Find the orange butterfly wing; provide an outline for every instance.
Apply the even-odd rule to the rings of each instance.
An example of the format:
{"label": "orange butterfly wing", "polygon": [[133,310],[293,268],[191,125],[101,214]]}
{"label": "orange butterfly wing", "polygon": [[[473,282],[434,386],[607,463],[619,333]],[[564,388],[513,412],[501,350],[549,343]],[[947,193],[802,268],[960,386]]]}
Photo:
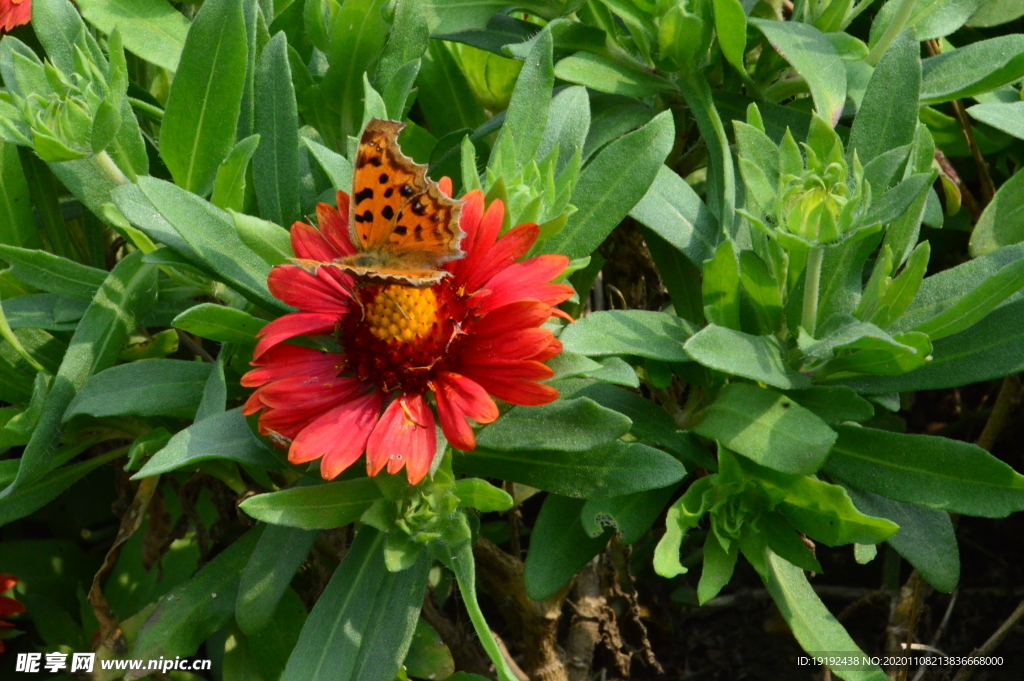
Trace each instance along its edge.
{"label": "orange butterfly wing", "polygon": [[385,270],[434,270],[444,262],[464,256],[459,244],[464,235],[458,224],[462,202],[450,198],[441,193],[436,184],[426,176],[426,166],[418,164],[401,152],[397,137],[404,124],[390,120],[371,119],[361,137],[354,169],[349,228],[354,243],[364,256],[354,256],[352,264]]}

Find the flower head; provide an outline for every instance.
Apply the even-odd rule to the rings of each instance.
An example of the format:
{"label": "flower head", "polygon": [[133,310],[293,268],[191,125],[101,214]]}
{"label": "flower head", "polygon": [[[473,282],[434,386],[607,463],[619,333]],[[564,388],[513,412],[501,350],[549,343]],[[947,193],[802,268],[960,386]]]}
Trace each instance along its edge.
{"label": "flower head", "polygon": [[[253,369],[241,379],[244,386],[257,388],[244,407],[245,414],[259,412],[259,431],[287,449],[292,464],[321,459],[320,470],[325,480],[334,478],[366,452],[368,473],[407,471],[409,481],[415,485],[428,473],[437,448],[435,422],[455,448],[471,451],[476,443],[470,421],[489,424],[500,414],[493,398],[520,405],[542,405],[557,399],[557,390],[540,382],[554,375],[544,362],[560,352],[561,344],[542,324],[561,311],[552,307],[572,296],[572,286],[552,282],[569,264],[565,255],[541,255],[521,261],[540,233],[537,224],[522,224],[499,236],[505,210],[500,200],[485,208],[481,191],[466,194],[461,218],[464,258],[444,264],[449,276],[429,288],[357,284],[337,267],[321,266],[313,274],[298,266],[284,265],[272,269],[268,284],[275,297],[299,309],[266,325],[254,353]],[[337,209],[321,202],[317,208],[319,228],[297,221],[290,231],[296,257],[326,262],[356,253],[347,233],[349,195],[337,192]],[[305,339],[304,345],[282,343],[300,337]],[[439,184],[450,195],[450,180]]]}
{"label": "flower head", "polygon": [[10,30],[17,26],[29,23],[31,16],[31,0],[0,0],[0,33]]}
{"label": "flower head", "polygon": [[[4,617],[19,614],[25,611],[25,606],[13,598],[0,596],[0,617]],[[0,574],[0,594],[10,590],[18,581],[16,576],[9,574]],[[11,627],[15,625],[8,622],[0,621],[0,627]],[[5,651],[3,640],[0,640],[0,653]]]}

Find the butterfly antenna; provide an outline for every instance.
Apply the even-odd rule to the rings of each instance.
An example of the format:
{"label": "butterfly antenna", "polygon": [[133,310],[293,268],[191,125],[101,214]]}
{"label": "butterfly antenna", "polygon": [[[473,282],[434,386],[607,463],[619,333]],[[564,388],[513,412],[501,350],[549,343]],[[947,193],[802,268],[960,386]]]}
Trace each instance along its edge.
{"label": "butterfly antenna", "polygon": [[402,306],[385,288],[383,292],[395,305],[406,320],[410,320],[411,319]]}

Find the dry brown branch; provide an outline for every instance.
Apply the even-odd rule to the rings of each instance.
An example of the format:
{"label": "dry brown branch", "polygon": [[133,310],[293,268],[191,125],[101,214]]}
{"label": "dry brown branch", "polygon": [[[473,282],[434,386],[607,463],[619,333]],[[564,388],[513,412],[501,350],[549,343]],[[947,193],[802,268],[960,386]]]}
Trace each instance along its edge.
{"label": "dry brown branch", "polygon": [[[1010,616],[982,646],[971,653],[971,657],[984,657],[994,652],[1006,636],[1024,616],[1024,600],[1016,608]],[[969,664],[962,666],[952,681],[967,681],[978,667]]]}

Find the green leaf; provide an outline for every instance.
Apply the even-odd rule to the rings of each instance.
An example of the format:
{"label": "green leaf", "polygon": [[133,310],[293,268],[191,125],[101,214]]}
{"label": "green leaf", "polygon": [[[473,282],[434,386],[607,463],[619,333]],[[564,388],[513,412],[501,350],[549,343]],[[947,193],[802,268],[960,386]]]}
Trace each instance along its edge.
{"label": "green leaf", "polygon": [[105,271],[84,265],[41,250],[33,250],[0,244],[0,258],[10,263],[12,274],[25,283],[42,290],[76,300],[91,301],[108,275]]}
{"label": "green leaf", "polygon": [[164,448],[152,456],[132,478],[139,479],[183,468],[195,468],[201,461],[226,460],[266,469],[281,469],[285,466],[254,436],[239,408],[208,417],[175,434]]}
{"label": "green leaf", "polygon": [[114,364],[116,357],[128,335],[155,302],[156,294],[156,269],[142,262],[142,252],[134,252],[120,261],[106,278],[75,331],[43,406],[37,427],[24,451],[16,480],[0,494],[0,502],[17,489],[37,480],[48,472],[53,460],[55,446],[62,434],[61,422],[65,410],[90,376]]}
{"label": "green leaf", "polygon": [[713,532],[708,532],[703,548],[703,559],[702,572],[697,591],[698,602],[701,606],[716,596],[731,579],[739,553],[739,542],[733,542],[728,551],[723,548]]}
{"label": "green leaf", "polygon": [[393,681],[410,646],[419,616],[431,563],[425,550],[412,568],[398,572],[390,572],[385,567],[383,552],[385,535],[363,525],[327,587],[310,613],[280,681]]}
{"label": "green leaf", "polygon": [[514,500],[507,492],[479,478],[467,478],[456,481],[454,492],[460,501],[460,506],[473,508],[481,512],[509,511],[514,505]]}
{"label": "green leaf", "polygon": [[560,60],[554,68],[554,75],[562,80],[583,85],[596,91],[632,97],[645,97],[675,90],[672,82],[644,70],[640,66],[621,61],[614,61],[604,56],[582,51]]}
{"label": "green leaf", "polygon": [[861,392],[877,394],[948,388],[975,383],[1005,376],[1024,370],[1024,301],[1019,300],[1011,304],[1001,306],[976,324],[961,332],[936,341],[931,352],[932,359],[923,367],[899,376],[858,379],[845,379],[843,383]]}
{"label": "green leaf", "polygon": [[1024,15],[1024,6],[1020,6],[1013,0],[985,0],[968,21],[968,25],[972,27],[987,27],[994,26],[1009,22]]}
{"label": "green leaf", "polygon": [[1012,34],[980,41],[922,60],[921,104],[934,104],[973,96],[993,90],[1018,80],[1024,73],[1024,35]]}
{"label": "green leaf", "polygon": [[271,525],[265,528],[242,572],[235,610],[235,618],[240,628],[249,636],[265,630],[271,622],[279,603],[300,565],[306,560],[319,532],[288,527]]}
{"label": "green leaf", "polygon": [[[172,590],[166,598],[162,598],[143,624],[130,654],[147,659],[184,657],[193,655],[204,640],[228,622],[234,613],[240,575],[248,561],[261,535],[261,528],[254,528],[227,547],[190,579]],[[144,670],[140,672],[129,672],[125,679],[138,679],[148,674]]]}
{"label": "green leaf", "polygon": [[614,527],[622,543],[633,544],[650,528],[661,513],[677,488],[676,484],[664,488],[644,491],[628,495],[603,499],[587,500],[580,512],[583,530],[592,538],[596,538],[603,534],[608,527]]}
{"label": "green leaf", "polygon": [[713,325],[709,325],[686,341],[685,349],[692,359],[710,368],[744,377],[783,389],[798,389],[810,386],[810,379],[789,368],[785,363],[786,353],[782,343],[774,336],[754,336],[730,329]]}
{"label": "green leaf", "polygon": [[516,160],[520,166],[525,166],[535,159],[547,124],[554,77],[552,62],[553,42],[550,31],[541,31],[525,62],[516,82],[499,136],[499,140],[495,144],[495,154],[500,145],[500,137],[510,135],[515,144]]}
{"label": "green leaf", "polygon": [[557,384],[562,396],[578,396],[587,397],[606,407],[625,415],[632,421],[631,433],[649,444],[664,448],[686,459],[695,460],[707,454],[694,438],[680,430],[671,416],[653,402],[642,397],[636,393],[613,386],[595,382],[571,388],[564,382]]}
{"label": "green leaf", "polygon": [[403,663],[408,674],[416,678],[437,679],[454,679],[454,661],[451,652],[443,642],[436,630],[421,617],[418,621],[408,653]]}
{"label": "green leaf", "polygon": [[728,137],[724,127],[722,118],[715,104],[713,92],[707,79],[695,70],[688,68],[680,72],[678,81],[683,98],[690,109],[708,149],[708,165],[706,201],[711,211],[721,224],[724,235],[734,239],[738,237],[735,211],[736,199],[735,171]]}
{"label": "green leaf", "polygon": [[895,500],[970,515],[999,518],[1024,508],[1024,478],[1006,464],[975,445],[951,439],[924,435],[911,435],[851,426],[838,426],[839,438],[823,470],[838,479],[865,490]]}
{"label": "green leaf", "polygon": [[42,247],[33,216],[28,183],[20,161],[17,145],[0,140],[0,243],[28,247]]}
{"label": "green leaf", "polygon": [[[740,281],[742,285],[741,314],[749,329],[760,335],[768,335],[776,332],[779,327],[783,311],[782,296],[779,283],[775,279],[766,263],[754,251],[740,251]],[[751,308],[754,314],[752,324],[747,313]]]}
{"label": "green leaf", "polygon": [[553,450],[519,451],[507,452],[477,447],[472,453],[456,454],[453,460],[454,469],[461,473],[513,481],[566,496],[591,499],[620,496],[650,489],[662,488],[679,481],[685,474],[685,468],[671,455],[641,444],[616,441],[607,445],[584,451],[569,452]]}
{"label": "green leaf", "polygon": [[551,99],[547,121],[535,157],[542,160],[558,145],[559,155],[555,165],[555,174],[560,174],[570,162],[578,148],[582,152],[589,130],[591,119],[589,96],[583,87],[567,87]]}
{"label": "green leaf", "polygon": [[[151,204],[200,258],[217,272],[223,280],[251,301],[267,309],[285,312],[292,311],[272,296],[267,288],[266,281],[270,266],[240,240],[228,215],[208,202],[167,182],[150,177],[141,177],[137,185]],[[115,202],[122,193],[119,189],[115,194]],[[146,229],[151,222],[139,227]]]}
{"label": "green leaf", "polygon": [[945,593],[950,593],[956,588],[960,574],[959,551],[953,525],[948,513],[915,505],[897,502],[847,485],[843,485],[857,507],[867,514],[888,519],[900,526],[899,532],[886,541],[913,565],[934,588]]}
{"label": "green leaf", "polygon": [[785,22],[751,18],[750,23],[760,30],[776,50],[807,80],[815,106],[819,114],[834,127],[842,113],[847,93],[846,71],[841,58],[833,45],[823,33],[810,25],[798,22]]}
{"label": "green leaf", "polygon": [[234,222],[239,238],[268,264],[275,265],[286,263],[295,255],[292,249],[290,234],[288,230],[272,222],[228,209]]}
{"label": "green leaf", "polygon": [[1019,243],[1024,240],[1024,172],[1018,172],[1000,186],[992,200],[985,208],[975,227],[970,239],[970,254],[975,257],[985,255],[1005,246]]}
{"label": "green leaf", "polygon": [[160,146],[161,154],[177,185],[204,197],[213,189],[218,168],[235,145],[235,134],[246,71],[246,33],[241,4],[236,0],[212,0],[203,5],[190,28],[182,51],[180,67],[171,86],[161,127]]}
{"label": "green leaf", "polygon": [[[954,32],[962,26],[985,0],[917,0],[906,24],[906,28],[912,28],[919,41],[944,37]],[[888,3],[879,10],[871,29],[871,44],[873,45],[892,21],[897,12],[897,3]]]}
{"label": "green leaf", "polygon": [[784,393],[803,407],[814,413],[826,423],[832,425],[848,421],[862,422],[871,418],[874,414],[874,409],[870,402],[861,397],[852,389],[842,386],[814,386],[801,390],[788,391]]}
{"label": "green leaf", "polygon": [[332,151],[326,147],[311,139],[303,137],[302,141],[313,155],[317,162],[332,181],[334,189],[349,192],[352,186],[352,163],[343,156]]}
{"label": "green leaf", "polygon": [[255,344],[255,334],[267,323],[243,311],[212,303],[202,303],[183,312],[173,320],[172,325],[175,327],[198,336],[219,342],[251,345]]}
{"label": "green leaf", "polygon": [[299,176],[299,148],[298,115],[287,50],[287,39],[283,33],[278,33],[263,50],[257,63],[255,77],[256,81],[255,132],[260,135],[260,142],[253,157],[253,170],[257,201],[263,218],[286,226],[301,218],[298,183],[294,180]]}
{"label": "green leaf", "polygon": [[944,270],[924,279],[917,295],[905,314],[894,323],[894,330],[901,331],[912,328],[943,312],[1008,265],[1024,257],[1024,244],[1005,247],[948,269]]}
{"label": "green leaf", "polygon": [[246,175],[250,160],[260,141],[260,135],[252,135],[240,141],[233,149],[218,169],[215,180],[211,201],[215,206],[227,210],[241,211],[243,206],[246,183]]}
{"label": "green leaf", "polygon": [[586,501],[552,494],[545,499],[530,536],[530,545],[524,568],[523,579],[527,595],[534,601],[541,601],[553,595],[569,582],[578,570],[604,549],[610,536],[606,533],[593,538],[584,531],[580,513]]}
{"label": "green leaf", "polygon": [[687,361],[691,359],[682,347],[694,333],[694,326],[679,317],[666,313],[638,310],[614,310],[593,313],[564,329],[560,337],[566,351],[589,356],[633,355],[666,361]]}
{"label": "green leaf", "polygon": [[809,475],[818,470],[824,462],[837,434],[813,413],[782,394],[745,383],[730,383],[721,390],[717,398],[705,411],[705,418],[693,429],[697,434],[714,440],[762,465],[787,473]]}
{"label": "green leaf", "polygon": [[982,319],[991,311],[1024,286],[1024,260],[1018,260],[1002,269],[979,286],[963,296],[953,305],[939,314],[914,328],[914,331],[926,333],[934,340],[957,333],[972,326]]}
{"label": "green leaf", "polygon": [[713,258],[704,263],[704,276],[702,290],[705,316],[711,324],[736,330],[740,330],[740,270],[733,242],[727,239],[719,245]]}
{"label": "green leaf", "polygon": [[576,258],[588,256],[622,220],[643,196],[651,185],[670,150],[674,139],[674,126],[670,112],[663,112],[642,128],[621,137],[604,148],[582,171],[571,200],[579,209],[571,215],[562,231],[546,241],[543,246],[545,252],[560,253]]}
{"label": "green leaf", "polygon": [[913,142],[918,120],[918,93],[921,87],[921,71],[920,46],[917,38],[909,31],[903,31],[889,46],[874,71],[852,126],[848,148],[855,149],[861,164],[866,164],[886,152]]}
{"label": "green leaf", "polygon": [[304,529],[332,529],[346,525],[356,520],[378,499],[382,498],[380,490],[372,478],[360,478],[303,487],[295,487],[281,491],[252,496],[241,503],[240,508],[253,518],[277,525],[284,525]]}
{"label": "green leaf", "polygon": [[1024,102],[1016,101],[1008,103],[998,102],[987,102],[969,107],[967,111],[973,118],[979,121],[1020,139],[1024,139]]}
{"label": "green leaf", "polygon": [[696,267],[702,267],[704,262],[712,257],[721,238],[721,233],[716,221],[695,191],[681,177],[666,166],[662,165],[653,183],[639,202],[630,210],[629,215],[647,227],[686,256]]}
{"label": "green leaf", "polygon": [[339,115],[340,131],[340,141],[358,134],[362,123],[364,103],[363,90],[363,76],[365,72],[373,72],[371,67],[383,48],[389,27],[382,15],[385,0],[347,0],[334,15],[330,25],[331,41],[328,57],[329,66],[321,85],[323,91],[330,94],[326,104]]}
{"label": "green leaf", "polygon": [[629,419],[618,412],[605,408],[585,397],[562,399],[550,404],[536,407],[518,406],[505,413],[498,420],[482,429],[477,436],[478,445],[490,449],[508,451],[547,449],[569,451],[583,451],[613,442],[630,430],[631,423]]}
{"label": "green leaf", "polygon": [[[805,651],[812,655],[844,650],[843,655],[856,656],[859,660],[867,657],[861,650],[839,622],[821,601],[808,581],[804,571],[781,558],[769,549],[766,558],[768,572],[762,578],[780,613]],[[876,665],[852,667],[832,667],[833,673],[846,681],[885,681],[889,677]]]}
{"label": "green leaf", "polygon": [[747,23],[743,5],[737,0],[713,0],[715,27],[720,47],[724,56],[741,74],[745,74],[744,55],[746,51]]}
{"label": "green leaf", "polygon": [[430,129],[440,138],[448,134],[467,128],[475,130],[487,120],[483,110],[476,102],[466,79],[448,48],[440,40],[431,40],[423,59],[417,83],[419,87],[417,98]]}
{"label": "green leaf", "polygon": [[125,48],[142,58],[172,72],[176,71],[190,25],[189,21],[165,0],[80,0],[78,4],[85,19],[105,33],[110,34],[116,26],[122,34]]}
{"label": "green leaf", "polygon": [[91,377],[71,402],[64,415],[65,422],[80,413],[98,417],[133,414],[143,416],[167,415],[182,418],[193,418],[202,398],[204,385],[210,374],[211,364],[169,359],[147,359],[109,368]]}

